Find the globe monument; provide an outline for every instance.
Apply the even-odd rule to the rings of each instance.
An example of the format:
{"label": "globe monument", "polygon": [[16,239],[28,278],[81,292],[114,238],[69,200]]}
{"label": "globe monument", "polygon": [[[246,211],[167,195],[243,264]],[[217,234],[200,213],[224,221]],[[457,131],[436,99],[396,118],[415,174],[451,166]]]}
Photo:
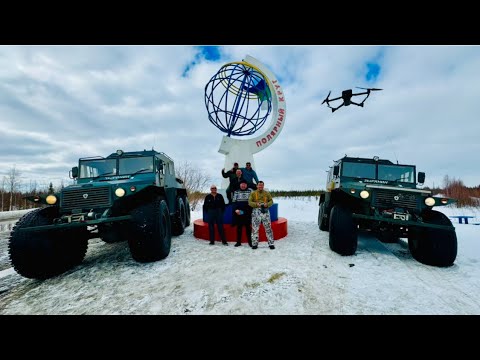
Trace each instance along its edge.
{"label": "globe monument", "polygon": [[[219,69],[205,86],[204,99],[209,121],[224,134],[218,151],[225,156],[224,166],[226,170],[231,169],[234,162],[238,162],[241,168],[249,161],[261,179],[261,171],[257,171],[253,155],[265,149],[275,141],[283,128],[286,117],[286,107],[285,96],[279,82],[274,75],[266,66],[256,59],[247,55],[242,61],[227,63]],[[287,236],[287,219],[278,217],[278,203],[270,208],[271,221],[275,240]],[[208,239],[208,226],[204,215],[204,220],[195,220],[194,225],[194,235],[199,238]],[[224,224],[232,224],[232,207],[227,206],[224,218]],[[235,241],[235,236],[231,226],[225,226],[227,241]],[[260,230],[260,241],[267,241],[262,224]],[[229,184],[228,179],[222,179],[222,194]],[[270,117],[270,124],[266,124]]]}

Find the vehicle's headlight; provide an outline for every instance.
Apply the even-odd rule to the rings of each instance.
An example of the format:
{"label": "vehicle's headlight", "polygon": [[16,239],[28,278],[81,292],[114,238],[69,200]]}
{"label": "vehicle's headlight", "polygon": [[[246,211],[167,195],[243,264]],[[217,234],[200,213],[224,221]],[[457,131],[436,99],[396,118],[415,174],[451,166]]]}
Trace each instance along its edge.
{"label": "vehicle's headlight", "polygon": [[363,199],[367,199],[369,196],[369,192],[365,190],[362,190],[360,193],[360,197]]}
{"label": "vehicle's headlight", "polygon": [[57,197],[53,195],[48,195],[46,198],[46,200],[47,204],[52,205],[56,203],[57,201]]}
{"label": "vehicle's headlight", "polygon": [[431,197],[427,197],[424,201],[427,206],[431,206],[435,205],[435,199]]}
{"label": "vehicle's headlight", "polygon": [[115,191],[115,195],[118,197],[123,197],[125,194],[125,190],[122,188],[117,188]]}

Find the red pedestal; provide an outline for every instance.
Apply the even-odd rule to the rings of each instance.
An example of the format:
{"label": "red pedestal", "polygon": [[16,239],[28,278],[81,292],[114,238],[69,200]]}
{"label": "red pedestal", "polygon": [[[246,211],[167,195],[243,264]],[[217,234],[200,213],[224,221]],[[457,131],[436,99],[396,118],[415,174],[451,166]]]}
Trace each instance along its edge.
{"label": "red pedestal", "polygon": [[[279,217],[277,221],[271,222],[274,238],[276,240],[284,238],[288,234],[287,227],[287,219]],[[207,223],[200,219],[194,220],[194,236],[200,239],[209,240],[209,234],[208,223]],[[223,225],[227,241],[230,242],[236,242],[237,238],[237,230],[236,226],[232,226],[229,224],[225,224]],[[259,230],[259,241],[267,241],[265,230],[262,223]],[[248,243],[245,232],[245,229],[242,229],[242,243]],[[216,224],[215,227],[215,241],[221,241],[218,232]]]}

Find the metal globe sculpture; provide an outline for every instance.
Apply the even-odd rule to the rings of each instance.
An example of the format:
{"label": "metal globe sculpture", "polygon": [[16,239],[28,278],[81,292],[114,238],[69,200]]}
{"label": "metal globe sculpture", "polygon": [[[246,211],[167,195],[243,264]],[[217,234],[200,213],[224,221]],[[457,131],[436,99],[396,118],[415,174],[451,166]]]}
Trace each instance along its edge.
{"label": "metal globe sculpture", "polygon": [[[286,116],[286,102],[282,87],[273,73],[258,60],[248,55],[239,62],[233,62],[223,65],[206,84],[204,99],[209,121],[224,133],[218,152],[225,155],[224,169],[230,169],[235,161],[242,165],[247,162],[251,162],[252,168],[256,169],[253,155],[269,147],[278,137],[284,127]],[[222,181],[222,190],[228,186],[228,181],[225,177]],[[248,137],[256,132],[260,133]]]}
{"label": "metal globe sculpture", "polygon": [[210,122],[223,132],[229,137],[232,135],[239,136],[252,135],[262,127],[265,123],[272,110],[272,96],[267,77],[257,68],[248,63],[242,61],[229,63],[221,67],[205,86],[205,102]]}
{"label": "metal globe sculpture", "polygon": [[[248,55],[240,62],[234,62],[223,65],[205,86],[205,104],[207,109],[209,121],[225,134],[222,137],[218,152],[225,155],[224,169],[231,169],[233,163],[237,162],[242,165],[250,162],[253,169],[257,170],[254,161],[253,155],[268,148],[278,137],[284,127],[286,119],[286,102],[282,87],[273,73],[263,64],[258,60]],[[288,234],[286,219],[278,217],[278,207],[275,203],[270,209],[271,224],[275,240],[283,238]],[[209,240],[209,228],[206,219],[196,219],[194,223],[194,237]],[[226,226],[225,231],[228,242],[237,239],[234,227]],[[224,224],[232,224],[232,215],[231,206],[224,214]],[[224,178],[218,191],[225,197],[224,192],[228,185],[228,179]],[[264,125],[259,134],[247,137],[258,131]],[[260,231],[260,236],[264,236],[265,232]],[[266,124],[267,118],[271,121]],[[263,174],[260,179],[265,179]]]}

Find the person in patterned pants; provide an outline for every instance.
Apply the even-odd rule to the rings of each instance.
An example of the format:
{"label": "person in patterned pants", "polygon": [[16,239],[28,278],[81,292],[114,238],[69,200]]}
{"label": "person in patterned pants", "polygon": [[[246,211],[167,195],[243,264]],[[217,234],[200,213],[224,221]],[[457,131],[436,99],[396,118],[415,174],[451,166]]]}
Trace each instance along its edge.
{"label": "person in patterned pants", "polygon": [[268,191],[264,190],[264,181],[259,181],[257,185],[257,189],[250,194],[249,201],[249,205],[253,208],[252,215],[252,249],[258,249],[259,231],[260,223],[263,223],[265,229],[269,247],[270,249],[275,250],[273,232],[271,226],[271,222],[269,209],[273,204],[273,200],[271,195]]}

